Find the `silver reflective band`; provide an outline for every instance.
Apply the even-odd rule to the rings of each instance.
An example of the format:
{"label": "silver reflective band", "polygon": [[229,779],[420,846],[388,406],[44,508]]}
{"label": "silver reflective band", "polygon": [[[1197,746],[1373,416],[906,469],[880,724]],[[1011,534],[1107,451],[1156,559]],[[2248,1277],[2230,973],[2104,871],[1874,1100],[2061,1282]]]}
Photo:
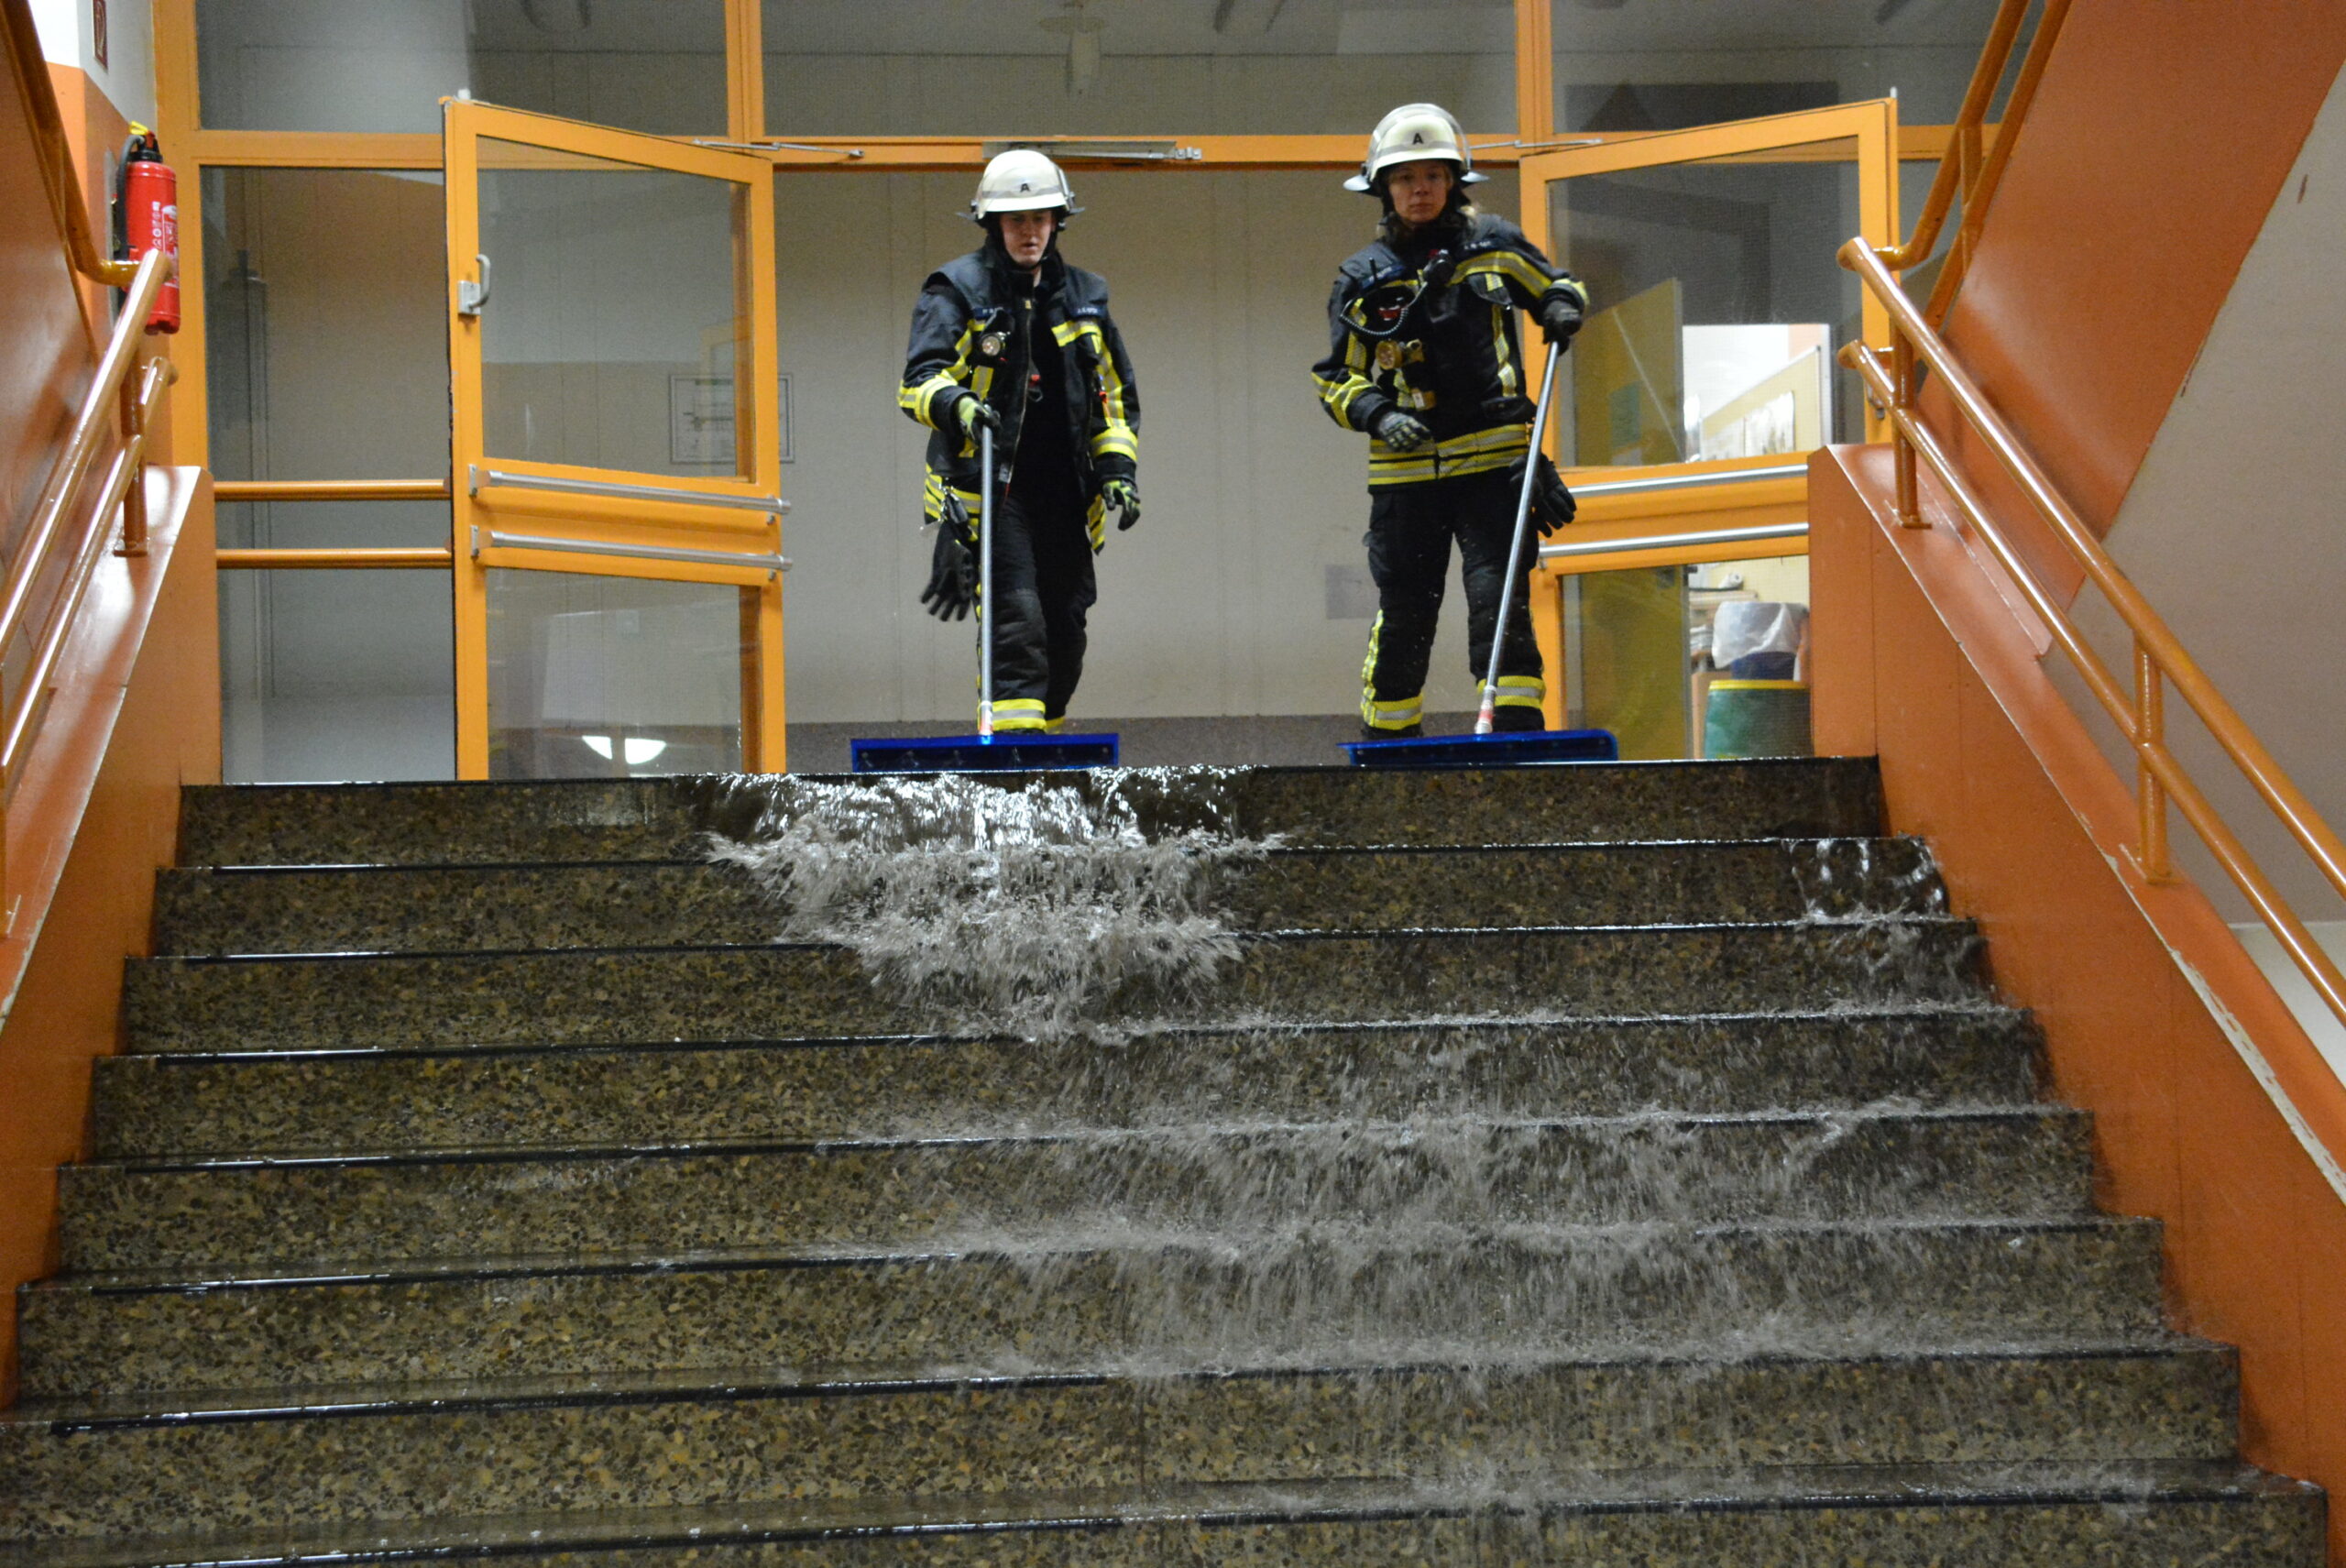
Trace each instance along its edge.
{"label": "silver reflective band", "polygon": [[512,533],[491,530],[485,532],[477,526],[472,529],[472,554],[477,558],[484,546],[653,560],[779,572],[790,570],[791,561],[778,554],[759,554],[708,551],[651,545],[637,545]]}
{"label": "silver reflective band", "polygon": [[1806,463],[1686,476],[1668,476],[1647,478],[1570,484],[1574,498],[1611,494],[1627,494],[1705,488],[1756,480],[1805,477],[1809,469]]}
{"label": "silver reflective band", "polygon": [[1717,529],[1675,533],[1665,533],[1621,539],[1542,544],[1539,553],[1542,560],[1688,546],[1746,543],[1777,539],[1803,538],[1809,533],[1808,522],[1797,522]]}
{"label": "silver reflective band", "polygon": [[468,492],[477,496],[486,485],[562,493],[648,500],[785,514],[791,504],[778,497],[769,498],[714,495],[697,491],[598,480],[510,473],[474,465],[468,466]]}

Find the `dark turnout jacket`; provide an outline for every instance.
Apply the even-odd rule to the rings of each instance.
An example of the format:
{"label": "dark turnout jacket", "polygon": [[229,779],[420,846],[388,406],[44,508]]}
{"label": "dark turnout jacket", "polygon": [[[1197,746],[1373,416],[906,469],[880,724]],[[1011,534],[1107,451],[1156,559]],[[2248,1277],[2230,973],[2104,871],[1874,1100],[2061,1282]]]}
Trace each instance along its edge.
{"label": "dark turnout jacket", "polygon": [[1535,310],[1549,297],[1567,297],[1585,310],[1587,295],[1576,280],[1551,266],[1514,224],[1496,214],[1473,213],[1398,247],[1382,237],[1343,262],[1329,303],[1332,350],[1313,369],[1320,396],[1331,417],[1345,427],[1369,433],[1385,411],[1398,408],[1428,425],[1435,439],[1405,455],[1372,438],[1369,487],[1373,490],[1509,467],[1528,450],[1532,404],[1528,399],[1516,311]]}
{"label": "dark turnout jacket", "polygon": [[[1072,451],[1075,484],[1087,511],[1093,549],[1102,542],[1101,486],[1111,477],[1135,478],[1140,408],[1133,367],[1109,311],[1107,284],[1098,275],[1066,264],[1053,247],[1032,291],[1000,252],[990,246],[949,261],[928,277],[915,310],[899,404],[909,416],[930,428],[924,512],[932,521],[941,514],[946,488],[960,492],[965,506],[976,507],[980,463],[977,442],[965,438],[954,411],[962,390],[982,398],[1001,414],[1004,424],[995,439],[998,483],[1007,486],[1018,462],[1029,418],[1064,418],[1069,442],[1053,444]],[[1047,332],[1061,352],[1064,407],[1049,409],[1025,396],[1035,371],[1034,333]]]}

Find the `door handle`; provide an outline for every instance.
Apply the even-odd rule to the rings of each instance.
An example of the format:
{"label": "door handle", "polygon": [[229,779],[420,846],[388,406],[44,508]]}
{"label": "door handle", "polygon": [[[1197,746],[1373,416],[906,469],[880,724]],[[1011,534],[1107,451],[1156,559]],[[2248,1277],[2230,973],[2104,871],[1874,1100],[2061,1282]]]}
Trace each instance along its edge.
{"label": "door handle", "polygon": [[469,280],[460,280],[458,287],[458,314],[469,317],[478,317],[491,292],[491,261],[486,253],[477,253],[476,259],[480,279],[477,284]]}

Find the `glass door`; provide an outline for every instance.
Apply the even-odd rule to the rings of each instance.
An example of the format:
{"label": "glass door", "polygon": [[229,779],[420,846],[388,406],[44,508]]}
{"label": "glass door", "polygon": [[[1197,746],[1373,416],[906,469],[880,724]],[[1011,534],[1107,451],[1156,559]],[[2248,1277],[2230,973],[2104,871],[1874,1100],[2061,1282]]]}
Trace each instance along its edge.
{"label": "glass door", "polygon": [[[1877,422],[1836,354],[1847,342],[1887,343],[1887,315],[1836,260],[1838,247],[1855,235],[1882,246],[1898,238],[1896,101],[1887,99],[1571,147],[1525,157],[1520,166],[1524,229],[1589,287],[1593,309],[1559,370],[1549,449],[1583,499],[1580,522],[1546,548],[1531,598],[1549,666],[1550,720],[1613,729],[1628,757],[1704,755],[1705,707],[1728,667],[1713,660],[1714,634],[1784,604],[1776,624],[1805,626],[1805,462],[1823,444],[1873,439]],[[1793,638],[1745,659],[1792,684],[1806,672]]]}
{"label": "glass door", "polygon": [[457,773],[461,777],[555,777],[780,769],[784,766],[781,499],[771,165],[760,159],[457,99],[444,105],[453,433]]}

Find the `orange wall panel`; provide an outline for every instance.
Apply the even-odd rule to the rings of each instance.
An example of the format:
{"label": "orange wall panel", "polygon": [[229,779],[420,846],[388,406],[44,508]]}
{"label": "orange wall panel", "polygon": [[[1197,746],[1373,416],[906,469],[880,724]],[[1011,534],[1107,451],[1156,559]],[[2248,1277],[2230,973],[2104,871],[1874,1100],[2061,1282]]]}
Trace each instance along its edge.
{"label": "orange wall panel", "polygon": [[1945,328],[1950,343],[2081,514],[2099,532],[2109,527],[2346,57],[2346,6],[2334,0],[2075,0]]}
{"label": "orange wall panel", "polygon": [[[211,482],[193,469],[149,470],[153,553],[138,563],[108,556],[84,610],[85,636],[67,656],[59,694],[32,749],[6,817],[9,895],[22,897],[17,926],[0,945],[0,977],[11,982],[8,1010],[0,1030],[0,1280],[8,1290],[55,1268],[55,1168],[83,1154],[92,1059],[118,1048],[123,959],[148,949],[154,872],[175,861],[181,785],[219,779],[219,691]],[[14,1398],[14,1310],[0,1312],[0,1403]]]}
{"label": "orange wall panel", "polygon": [[[1891,826],[1930,837],[1957,910],[1981,922],[1996,986],[2041,1022],[2055,1097],[2094,1112],[2101,1201],[2165,1223],[2169,1293],[2179,1326],[2241,1347],[2243,1453],[2267,1469],[2346,1488],[2346,1208],[2185,975],[2177,956],[2198,971],[2285,1078],[2303,1035],[2202,894],[2187,885],[2145,889],[2113,856],[2132,816],[2128,793],[2038,663],[2032,645],[1959,543],[1946,530],[1901,531],[1891,520],[1888,449],[1847,447],[1820,455],[1812,466],[1812,577],[1819,750],[1848,755],[1878,745]],[[2346,1566],[2346,1508],[2332,1507],[2330,1563]]]}

